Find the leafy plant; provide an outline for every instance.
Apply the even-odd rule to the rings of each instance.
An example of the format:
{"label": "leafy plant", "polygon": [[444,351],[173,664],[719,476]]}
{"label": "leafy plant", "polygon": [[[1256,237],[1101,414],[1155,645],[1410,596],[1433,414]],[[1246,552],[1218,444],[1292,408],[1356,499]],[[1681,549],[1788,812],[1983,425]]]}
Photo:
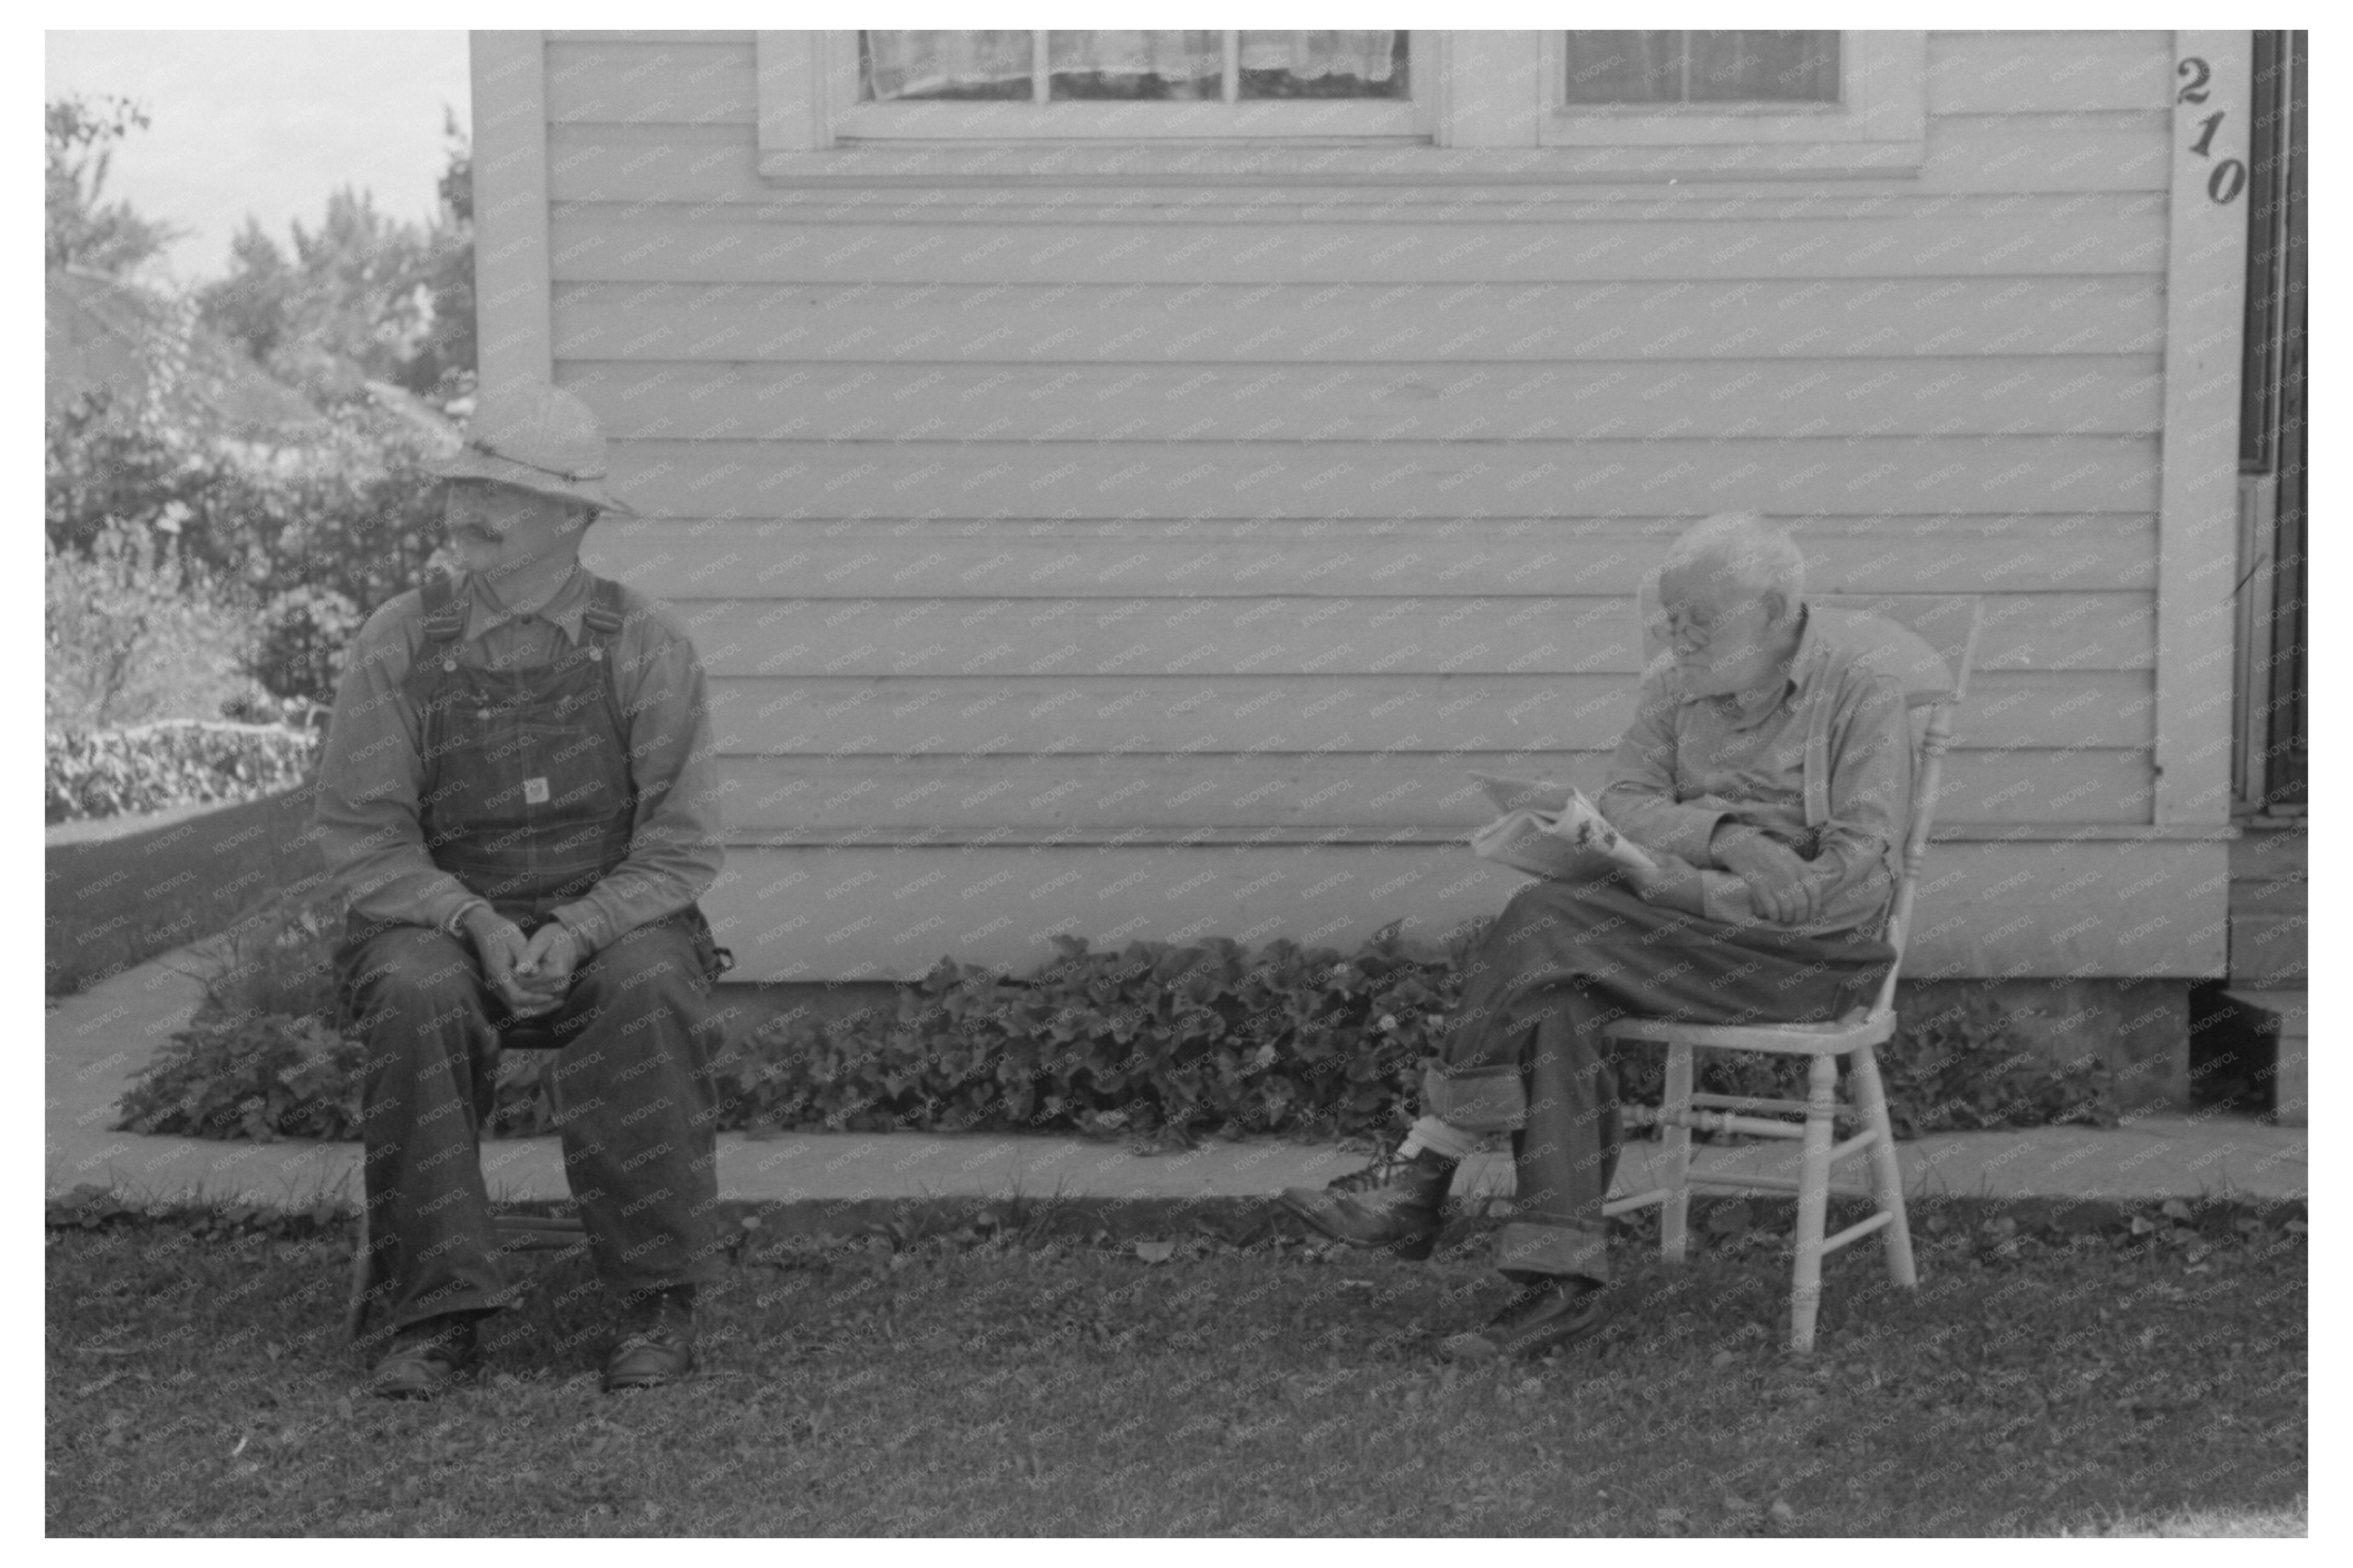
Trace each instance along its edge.
{"label": "leafy plant", "polygon": [[141,1132],[262,1140],[288,1137],[345,1139],[356,1136],[360,1115],[361,1049],[327,1023],[313,1017],[272,1013],[257,1015],[216,1014],[201,1017],[172,1037],[153,1065],[122,1098],[121,1129]]}
{"label": "leafy plant", "polygon": [[[1203,1135],[1356,1135],[1398,1125],[1417,1102],[1420,1069],[1460,993],[1458,974],[1482,928],[1474,921],[1441,946],[1409,942],[1388,927],[1351,953],[1279,940],[1251,952],[1223,938],[1182,945],[1137,942],[1115,952],[1062,937],[1055,962],[1025,977],[944,960],[888,1006],[830,1021],[787,1015],[725,1043],[712,1067],[723,1129],[1071,1131],[1183,1144]],[[123,1105],[130,1117],[170,1115],[153,1129],[227,1137],[292,1135],[299,1126],[332,1123],[356,1100],[356,1085],[314,1075],[343,1057],[288,1058],[284,1045],[332,1014],[332,921],[293,911],[256,925],[223,966],[194,1031]],[[2056,1063],[2029,1048],[2022,1019],[1981,997],[1911,1019],[1882,1058],[1898,1132],[2116,1119],[2107,1072],[2092,1060]],[[501,1062],[490,1131],[517,1136],[553,1128],[546,1053],[512,1053]],[[1708,1053],[1699,1087],[1719,1092],[1802,1098],[1804,1061],[1757,1053]],[[1631,1047],[1618,1060],[1622,1096],[1655,1098],[1662,1068],[1657,1049]],[[290,1070],[328,1103],[313,1108],[284,1098]],[[259,1106],[262,1123],[198,1109]],[[223,1080],[192,1101],[193,1085],[208,1073]],[[250,1049],[235,1019],[269,1049]]]}

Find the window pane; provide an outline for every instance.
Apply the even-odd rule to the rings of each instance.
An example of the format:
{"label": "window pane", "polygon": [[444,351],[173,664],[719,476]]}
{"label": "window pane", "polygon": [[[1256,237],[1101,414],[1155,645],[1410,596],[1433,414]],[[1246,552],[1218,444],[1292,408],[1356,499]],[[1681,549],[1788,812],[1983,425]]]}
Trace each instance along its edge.
{"label": "window pane", "polygon": [[1567,35],[1567,104],[1679,102],[1683,92],[1683,33],[1676,31],[1571,30]]}
{"label": "window pane", "polygon": [[1222,100],[1223,35],[1216,31],[1053,31],[1049,34],[1050,97],[1055,100]]}
{"label": "window pane", "polygon": [[1839,34],[1835,31],[1694,31],[1689,34],[1692,60],[1690,101],[1839,101]]}
{"label": "window pane", "polygon": [[894,30],[860,32],[860,98],[864,100],[1029,100],[1031,96],[1032,34],[1029,31]]}
{"label": "window pane", "polygon": [[1403,31],[1252,31],[1240,32],[1240,98],[1247,99],[1345,98],[1350,99],[1405,99],[1410,96],[1408,70],[1408,33]]}

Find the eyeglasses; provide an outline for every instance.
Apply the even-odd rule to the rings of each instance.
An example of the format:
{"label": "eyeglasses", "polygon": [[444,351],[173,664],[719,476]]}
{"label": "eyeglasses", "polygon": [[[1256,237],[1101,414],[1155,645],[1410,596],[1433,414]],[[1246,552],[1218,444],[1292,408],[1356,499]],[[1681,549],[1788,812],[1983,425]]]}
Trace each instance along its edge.
{"label": "eyeglasses", "polygon": [[1715,627],[1713,623],[1682,612],[1669,611],[1666,617],[1669,641],[1694,652],[1703,651],[1711,641]]}

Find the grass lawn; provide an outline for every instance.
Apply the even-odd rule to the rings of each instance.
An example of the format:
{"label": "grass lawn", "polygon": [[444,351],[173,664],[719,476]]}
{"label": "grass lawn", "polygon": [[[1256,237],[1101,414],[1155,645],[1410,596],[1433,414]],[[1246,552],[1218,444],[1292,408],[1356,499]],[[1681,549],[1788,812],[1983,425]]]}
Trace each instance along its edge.
{"label": "grass lawn", "polygon": [[1923,1289],[1891,1293],[1873,1243],[1831,1260],[1818,1354],[1801,1361],[1783,1352],[1786,1205],[1721,1205],[1692,1265],[1666,1270],[1633,1231],[1620,1243],[1613,1328],[1603,1341],[1541,1363],[1441,1368],[1432,1347],[1501,1300],[1479,1223],[1459,1226],[1435,1262],[1408,1265],[1312,1245],[1241,1207],[1100,1206],[766,1211],[702,1314],[705,1372],[683,1387],[611,1398],[596,1390],[605,1307],[585,1261],[532,1262],[528,1304],[484,1326],[494,1343],[479,1383],[431,1405],[396,1405],[353,1394],[364,1361],[340,1338],[349,1225],[343,1217],[52,1210],[47,1250],[47,1520],[50,1533],[1938,1535],[2301,1532],[2307,1486],[2304,1205],[2069,1205],[1956,1200],[1915,1208]]}

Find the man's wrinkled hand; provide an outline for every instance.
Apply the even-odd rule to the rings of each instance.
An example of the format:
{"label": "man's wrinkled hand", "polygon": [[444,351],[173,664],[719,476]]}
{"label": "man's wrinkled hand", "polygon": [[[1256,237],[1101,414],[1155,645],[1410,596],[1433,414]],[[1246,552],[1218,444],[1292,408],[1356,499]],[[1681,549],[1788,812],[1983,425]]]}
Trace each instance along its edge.
{"label": "man's wrinkled hand", "polygon": [[1676,856],[1656,850],[1649,851],[1654,863],[1649,867],[1618,866],[1617,873],[1643,901],[1655,904],[1672,901],[1679,888],[1688,879],[1695,878],[1697,869]]}
{"label": "man's wrinkled hand", "polygon": [[1797,925],[1813,917],[1817,891],[1809,876],[1809,866],[1790,849],[1760,833],[1748,833],[1731,839],[1716,854],[1725,868],[1739,876],[1749,890],[1752,910],[1757,916],[1779,924]]}
{"label": "man's wrinkled hand", "polygon": [[523,958],[518,968],[519,980],[546,991],[559,1001],[568,991],[581,955],[578,939],[561,921],[550,920],[531,937]]}
{"label": "man's wrinkled hand", "polygon": [[553,1010],[562,1000],[563,991],[549,991],[525,965],[532,945],[518,925],[485,906],[478,906],[465,917],[464,929],[475,950],[485,979],[515,1017],[532,1017]]}

